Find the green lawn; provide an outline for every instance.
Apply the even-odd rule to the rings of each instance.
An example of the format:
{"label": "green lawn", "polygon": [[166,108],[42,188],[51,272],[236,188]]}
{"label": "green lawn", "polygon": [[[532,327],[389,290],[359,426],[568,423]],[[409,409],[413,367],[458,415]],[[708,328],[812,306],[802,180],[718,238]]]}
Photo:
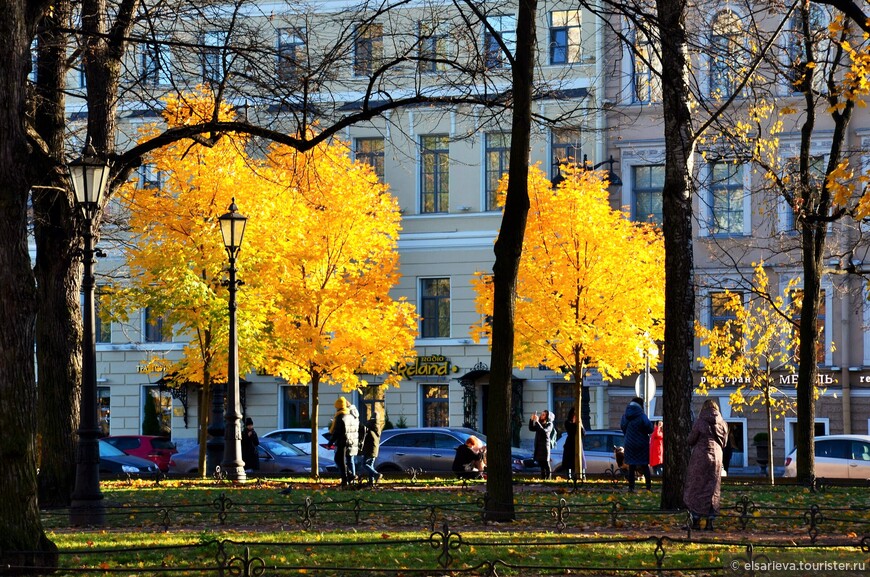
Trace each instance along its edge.
{"label": "green lawn", "polygon": [[[608,481],[591,482],[572,492],[562,483],[520,482],[515,489],[517,521],[499,524],[485,523],[481,515],[485,497],[485,483],[473,483],[465,487],[441,479],[389,481],[372,490],[341,491],[330,481],[315,483],[305,479],[278,479],[240,486],[203,481],[103,482],[108,519],[103,529],[83,530],[68,527],[65,512],[45,513],[45,527],[62,552],[60,575],[86,574],[163,575],[217,575],[220,563],[242,575],[346,575],[353,569],[382,569],[391,575],[456,574],[541,575],[545,574],[630,575],[664,574],[675,575],[739,574],[792,575],[809,574],[866,575],[870,569],[869,547],[860,548],[862,538],[870,539],[870,496],[866,488],[832,487],[818,494],[796,486],[763,487],[728,483],[723,488],[723,509],[715,531],[687,532],[681,529],[685,514],[659,511],[657,490],[630,493]],[[864,563],[864,568],[833,563]]]}

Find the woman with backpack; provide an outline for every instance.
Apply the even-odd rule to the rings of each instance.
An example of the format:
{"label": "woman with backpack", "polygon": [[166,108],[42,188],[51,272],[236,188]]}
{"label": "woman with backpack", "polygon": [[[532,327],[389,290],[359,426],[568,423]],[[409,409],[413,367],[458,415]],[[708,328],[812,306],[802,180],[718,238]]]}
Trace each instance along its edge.
{"label": "woman with backpack", "polygon": [[555,444],[552,440],[554,431],[554,426],[551,420],[551,413],[547,410],[543,410],[539,418],[538,412],[534,412],[529,423],[529,430],[535,432],[534,449],[534,458],[541,468],[542,479],[547,480],[551,479],[551,471],[550,462],[551,448]]}

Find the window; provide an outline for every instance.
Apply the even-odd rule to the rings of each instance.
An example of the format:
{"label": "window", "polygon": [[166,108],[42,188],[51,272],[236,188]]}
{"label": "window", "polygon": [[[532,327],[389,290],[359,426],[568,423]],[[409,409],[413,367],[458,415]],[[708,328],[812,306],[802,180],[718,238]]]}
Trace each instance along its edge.
{"label": "window", "polygon": [[710,203],[711,216],[710,229],[711,234],[720,235],[738,235],[744,233],[744,202],[743,165],[730,162],[715,162],[711,166]]}
{"label": "window", "polygon": [[283,28],[278,30],[277,43],[277,57],[276,70],[278,78],[285,81],[292,81],[298,79],[300,75],[300,70],[306,60],[305,47],[305,28]]}
{"label": "window", "polygon": [[510,15],[487,16],[487,23],[489,26],[484,26],[484,46],[485,64],[486,68],[498,68],[503,66],[508,62],[507,58],[498,42],[499,37],[512,55],[515,50],[517,21],[516,16]]}
{"label": "window", "polygon": [[374,416],[378,406],[382,414],[385,414],[385,409],[384,386],[375,384],[363,387],[360,389],[360,420],[362,424]]}
{"label": "window", "polygon": [[95,309],[94,314],[95,343],[111,343],[111,321],[107,319],[102,318],[101,311],[103,307],[103,299],[106,294],[102,287],[97,287],[95,292],[94,305]]}
{"label": "window", "polygon": [[449,195],[449,141],[447,136],[441,135],[421,136],[421,213],[447,212]]}
{"label": "window", "polygon": [[642,30],[634,29],[634,49],[631,54],[633,61],[633,98],[636,103],[647,103],[660,101],[662,96],[662,88],[660,76],[661,67],[658,48],[653,42],[649,40]]}
{"label": "window", "polygon": [[[831,15],[826,7],[813,3],[809,4],[808,24],[812,35],[811,40],[816,56],[816,67],[813,71],[813,89],[823,93],[827,92],[825,78],[829,69],[829,60],[826,56],[831,47],[828,35],[828,26],[831,19]],[[792,16],[786,36],[788,40],[786,51],[786,59],[785,74],[790,93],[798,90],[798,85],[804,73],[803,61],[805,60],[804,49],[805,35],[803,29],[803,13],[799,10],[795,10]]]}
{"label": "window", "polygon": [[172,339],[171,328],[164,315],[156,315],[151,309],[146,307],[144,310],[144,328],[145,342],[150,343],[171,342]]}
{"label": "window", "polygon": [[486,210],[497,210],[497,193],[499,181],[504,174],[508,171],[511,139],[510,134],[504,133],[485,134],[485,180]]}
{"label": "window", "polygon": [[171,433],[171,416],[172,398],[170,392],[165,390],[161,391],[158,386],[144,386],[143,391],[144,398],[142,406],[141,429],[141,434],[146,435],[169,436]]}
{"label": "window", "polygon": [[139,176],[140,188],[145,189],[147,188],[159,190],[162,188],[163,180],[162,172],[154,169],[154,166],[149,164],[143,164],[138,168]]}
{"label": "window", "polygon": [[[281,388],[282,404],[282,428],[309,427],[311,426],[309,411],[309,390],[308,386],[290,385]],[[310,433],[304,439],[305,442],[310,442]]]}
{"label": "window", "polygon": [[422,73],[428,73],[444,71],[448,69],[447,62],[450,58],[448,46],[448,37],[445,26],[439,23],[420,22],[419,29],[420,60],[418,64],[418,70]]}
{"label": "window", "polygon": [[[824,156],[812,156],[809,160],[809,186],[818,191],[824,182],[826,169]],[[790,188],[793,194],[797,195],[800,179],[799,158],[788,158],[785,163],[785,172],[783,178],[788,180],[791,184]],[[784,199],[780,198],[782,204],[782,208],[780,222],[780,230],[786,233],[793,234],[797,233],[795,218],[795,211],[793,207],[788,205]]]}
{"label": "window", "polygon": [[366,24],[357,26],[354,49],[354,75],[359,76],[369,76],[380,66],[383,56],[383,27],[379,24]]}
{"label": "window", "polygon": [[736,314],[728,305],[735,296],[742,302],[743,300],[743,293],[738,291],[727,292],[723,291],[718,291],[709,293],[710,305],[710,329],[718,329],[724,326],[728,321],[736,321]]}
{"label": "window", "polygon": [[379,179],[383,180],[384,176],[384,138],[356,138],[354,141],[354,156],[357,161],[363,162],[369,165],[373,168]]}
{"label": "window", "polygon": [[202,70],[204,84],[217,84],[223,81],[225,76],[224,58],[225,54],[224,49],[228,40],[228,35],[226,31],[219,30],[215,31],[206,32],[203,37]]}
{"label": "window", "polygon": [[581,30],[581,10],[562,10],[550,12],[550,64],[567,64],[579,62],[581,54],[580,36]]}
{"label": "window", "polygon": [[[817,364],[822,365],[826,363],[827,343],[827,338],[825,329],[826,323],[826,313],[827,303],[825,290],[821,288],[819,301],[818,314],[816,323],[818,334],[818,338],[815,345],[816,353],[816,360]],[[800,321],[800,305],[804,296],[804,291],[801,289],[796,289],[792,294],[792,300],[794,301],[796,314],[795,323],[799,325]]]}
{"label": "window", "polygon": [[151,42],[143,46],[140,55],[140,59],[141,81],[146,84],[154,86],[160,86],[170,84],[169,66],[171,54],[166,45],[159,43]]}
{"label": "window", "polygon": [[449,426],[449,402],[448,385],[421,385],[423,418],[422,427],[445,427]]}
{"label": "window", "polygon": [[578,129],[562,129],[551,131],[551,178],[556,178],[560,173],[560,166],[567,164],[578,164],[582,162],[581,153],[581,131]]}
{"label": "window", "polygon": [[[788,455],[791,451],[795,449],[795,444],[797,436],[797,419],[794,417],[784,417],[785,425],[785,454]],[[830,423],[828,418],[816,418],[814,422],[814,437],[819,437],[829,435],[829,427]],[[818,457],[818,443],[816,443],[816,454]]]}
{"label": "window", "polygon": [[730,10],[723,10],[715,16],[712,27],[710,45],[710,95],[715,98],[728,98],[733,94],[741,80],[744,70],[745,52],[743,42],[745,37],[742,25],[738,16]]}
{"label": "window", "polygon": [[97,386],[97,393],[98,421],[101,436],[107,436],[111,434],[111,398],[110,387],[102,386]]}
{"label": "window", "polygon": [[632,209],[632,215],[635,221],[644,222],[651,222],[661,226],[663,222],[663,192],[665,173],[664,165],[637,165],[632,167],[632,184],[633,188],[632,195],[633,204]]}
{"label": "window", "polygon": [[422,318],[421,338],[446,338],[450,336],[450,278],[432,278],[430,279],[421,279],[421,300],[420,307]]}

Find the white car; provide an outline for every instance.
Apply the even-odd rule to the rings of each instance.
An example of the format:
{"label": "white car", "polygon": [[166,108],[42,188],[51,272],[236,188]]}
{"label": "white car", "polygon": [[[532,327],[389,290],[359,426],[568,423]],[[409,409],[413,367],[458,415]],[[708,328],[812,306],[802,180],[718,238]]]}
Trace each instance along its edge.
{"label": "white car", "polygon": [[[273,438],[278,439],[295,446],[305,453],[310,455],[312,451],[311,442],[311,428],[285,428],[271,431],[262,436],[266,438]],[[332,461],[334,454],[332,447],[329,441],[327,426],[318,429],[318,454],[320,461],[325,459]]]}
{"label": "white car", "polygon": [[[834,478],[857,479],[865,480],[870,479],[870,435],[831,435],[815,437],[815,476],[819,478]],[[796,477],[796,448],[786,457],[784,477]]]}

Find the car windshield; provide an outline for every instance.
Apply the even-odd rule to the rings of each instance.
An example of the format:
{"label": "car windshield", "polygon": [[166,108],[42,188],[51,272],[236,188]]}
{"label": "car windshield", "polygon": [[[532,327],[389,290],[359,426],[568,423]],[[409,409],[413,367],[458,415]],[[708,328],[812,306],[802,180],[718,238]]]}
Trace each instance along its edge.
{"label": "car windshield", "polygon": [[114,457],[123,456],[126,454],[120,450],[105,441],[99,440],[99,452],[101,457]]}
{"label": "car windshield", "polygon": [[307,455],[305,453],[293,445],[277,439],[267,438],[269,439],[262,439],[261,444],[271,452],[274,456],[296,456]]}

